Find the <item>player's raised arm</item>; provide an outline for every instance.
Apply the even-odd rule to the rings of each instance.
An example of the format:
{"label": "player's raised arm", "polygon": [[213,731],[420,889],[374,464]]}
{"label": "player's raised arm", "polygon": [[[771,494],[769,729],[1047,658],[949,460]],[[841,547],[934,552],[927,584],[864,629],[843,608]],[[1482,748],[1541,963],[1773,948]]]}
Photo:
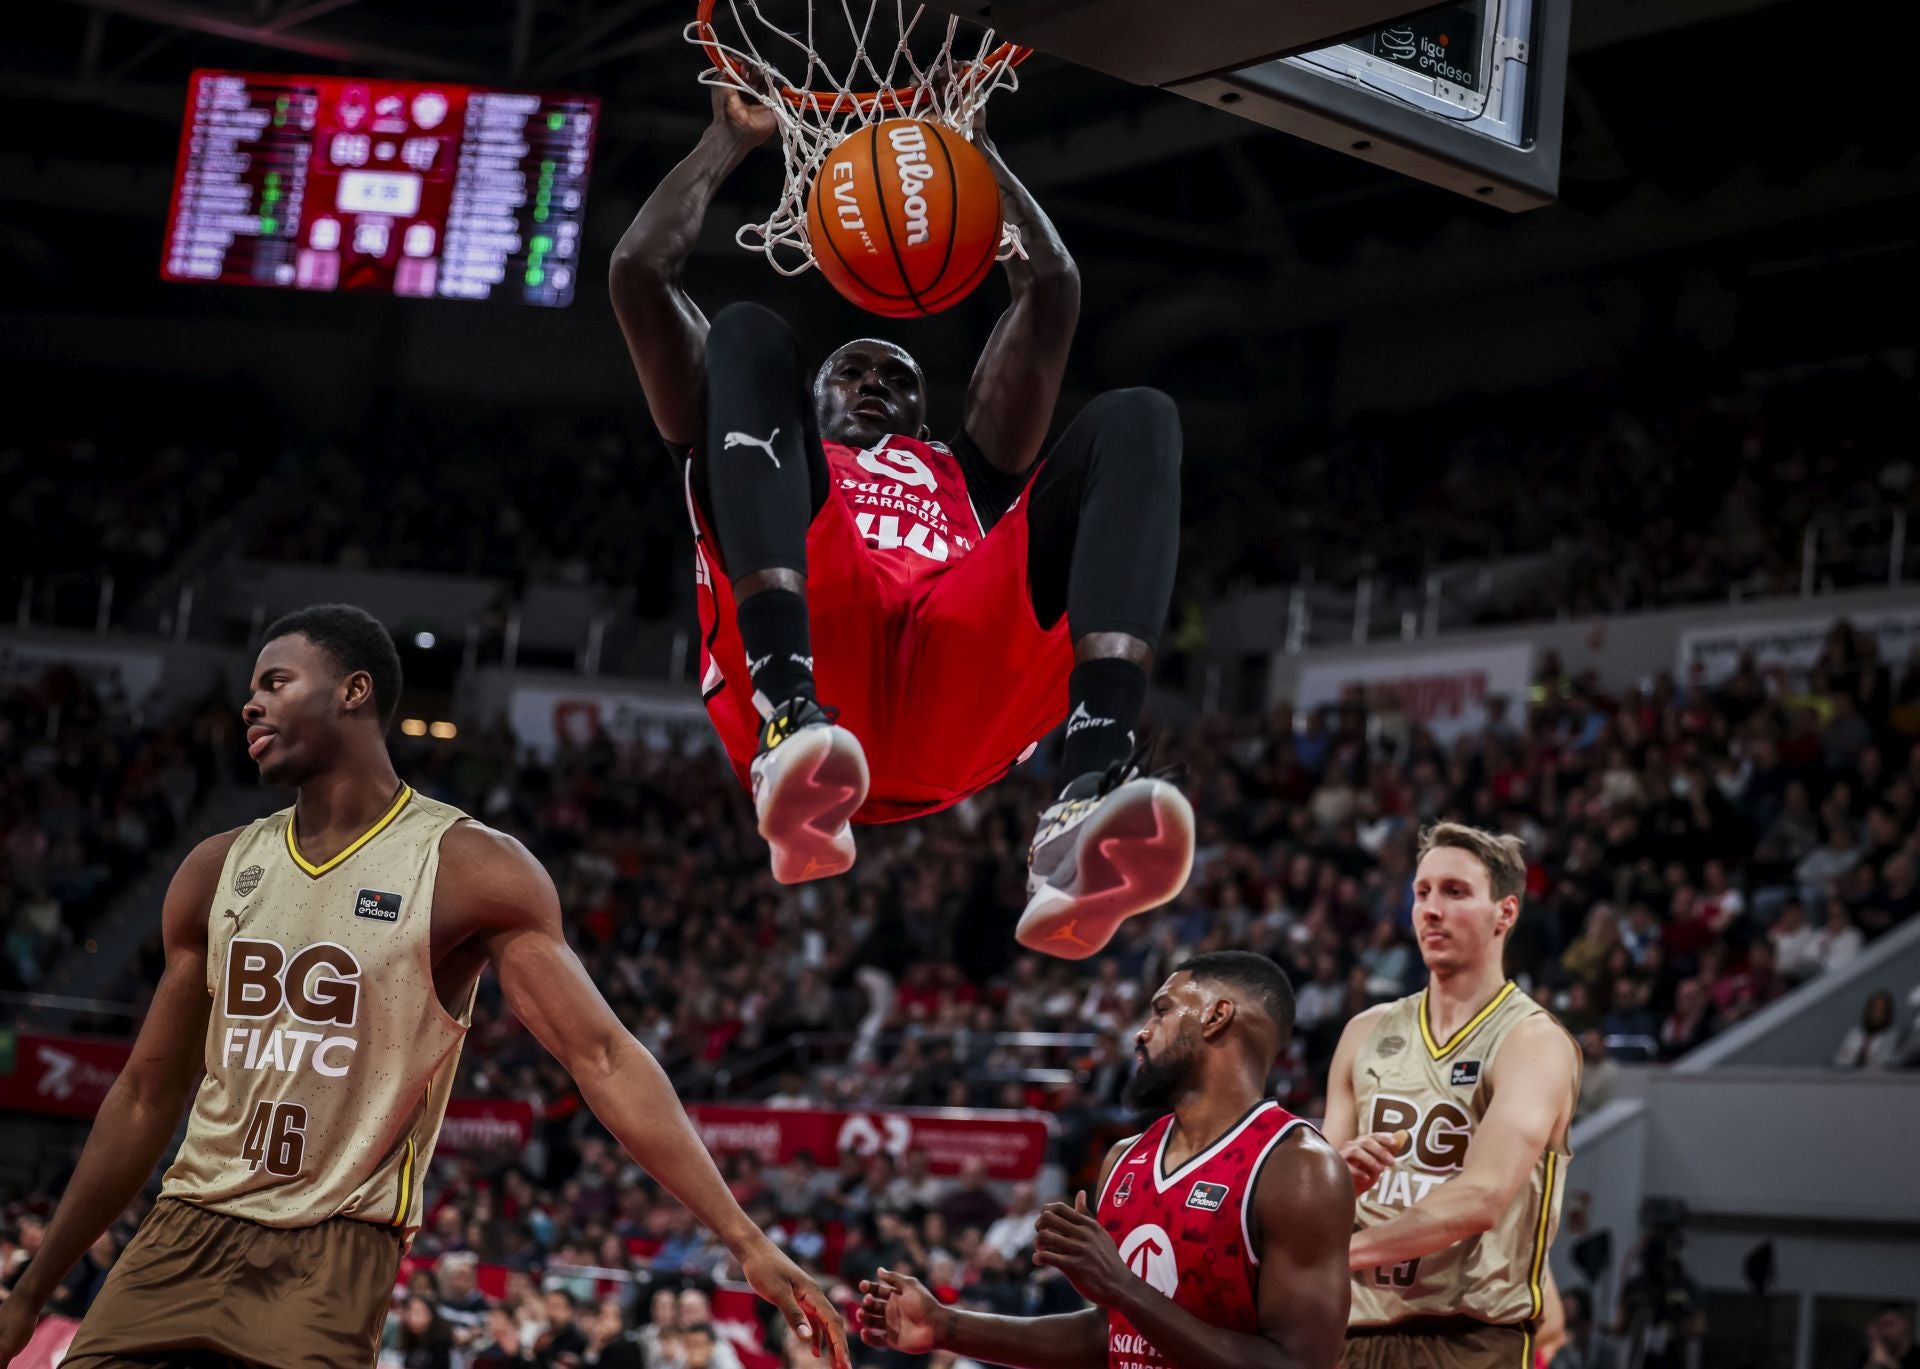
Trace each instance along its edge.
{"label": "player's raised arm", "polygon": [[1080,287],[1079,274],[1062,240],[1040,206],[1005,163],[984,129],[984,112],[974,120],[974,140],[991,165],[1001,189],[1003,217],[1018,229],[1026,258],[1016,255],[1005,262],[1013,300],[1000,318],[977,363],[965,400],[964,432],[991,466],[1007,474],[1025,473],[1038,458],[1052,420],[1079,315]]}
{"label": "player's raised arm", "polygon": [[0,1364],[4,1364],[30,1339],[38,1313],[79,1258],[139,1192],[173,1136],[194,1080],[202,1068],[211,1003],[207,972],[208,919],[223,863],[238,832],[229,832],[202,841],[180,865],[164,898],[162,921],[165,966],[128,1061],[105,1098],[74,1173],[46,1231],[42,1247],[0,1309]]}
{"label": "player's raised arm", "polygon": [[683,271],[720,185],[750,152],[774,133],[774,115],[740,93],[717,85],[712,88],[713,121],[694,148],[657,186],[617,245],[611,261],[609,284],[612,302],[656,426],[665,441],[684,446],[695,443],[701,424],[707,318],[682,288]]}
{"label": "player's raised arm", "polygon": [[1365,1269],[1395,1265],[1434,1253],[1493,1228],[1513,1202],[1546,1149],[1569,1123],[1578,1086],[1574,1049],[1565,1032],[1552,1019],[1541,1014],[1517,1025],[1494,1060],[1492,1103],[1473,1134],[1461,1172],[1393,1218],[1354,1233],[1349,1254],[1350,1269]]}
{"label": "player's raised arm", "polygon": [[840,1369],[848,1363],[841,1319],[815,1285],[756,1227],[734,1200],[656,1059],[621,1024],[563,936],[558,894],[544,868],[515,840],[474,823],[463,823],[444,838],[436,907],[447,905],[462,942],[477,937],[495,968],[507,1005],[576,1081],[587,1104],[628,1153],[725,1244],[758,1294],[779,1308],[792,1330]]}

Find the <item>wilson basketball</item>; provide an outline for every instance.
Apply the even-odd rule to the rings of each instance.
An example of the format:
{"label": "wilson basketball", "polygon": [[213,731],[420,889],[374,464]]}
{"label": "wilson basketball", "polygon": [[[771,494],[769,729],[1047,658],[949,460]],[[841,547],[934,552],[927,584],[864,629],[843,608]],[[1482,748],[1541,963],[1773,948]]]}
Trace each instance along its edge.
{"label": "wilson basketball", "polygon": [[810,187],[807,231],[815,260],[823,276],[843,296],[871,313],[894,318],[927,316],[953,306],[979,285],[994,264],[1002,232],[1000,192],[987,158],[959,133],[937,124],[911,119],[890,119],[854,132],[829,153]]}

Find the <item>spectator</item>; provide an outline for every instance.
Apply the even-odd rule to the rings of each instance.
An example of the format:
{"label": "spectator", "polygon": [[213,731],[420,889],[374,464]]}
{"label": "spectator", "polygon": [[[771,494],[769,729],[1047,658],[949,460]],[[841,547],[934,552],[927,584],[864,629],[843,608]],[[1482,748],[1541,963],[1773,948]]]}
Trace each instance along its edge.
{"label": "spectator", "polygon": [[1880,1069],[1896,1067],[1899,1061],[1899,1034],[1893,995],[1884,988],[1871,992],[1864,1005],[1861,1020],[1845,1034],[1833,1058],[1834,1067],[1844,1069]]}
{"label": "spectator", "polygon": [[1611,1337],[1600,1330],[1594,1322],[1591,1293],[1582,1287],[1562,1290],[1561,1296],[1564,1309],[1565,1342],[1550,1362],[1550,1369],[1621,1369],[1618,1348]]}
{"label": "spectator", "polygon": [[1605,1039],[1598,1029],[1582,1032],[1579,1041],[1583,1062],[1576,1117],[1583,1117],[1598,1111],[1613,1099],[1619,1088],[1619,1067],[1607,1052]]}
{"label": "spectator", "polygon": [[1591,986],[1600,982],[1614,948],[1622,943],[1613,905],[1602,902],[1594,904],[1589,911],[1585,930],[1568,947],[1561,957],[1561,967],[1568,975]]}
{"label": "spectator", "polygon": [[1866,1350],[1859,1362],[1861,1369],[1920,1369],[1920,1348],[1915,1345],[1913,1314],[1910,1306],[1894,1305],[1884,1310],[1869,1324],[1866,1335]]}
{"label": "spectator", "polygon": [[662,1337],[671,1335],[677,1330],[678,1298],[675,1290],[665,1287],[654,1288],[649,1300],[649,1322],[635,1334],[635,1338],[650,1369],[656,1369],[665,1360],[672,1357],[664,1354],[661,1343]]}
{"label": "spectator", "polygon": [[[716,1337],[712,1308],[708,1294],[697,1288],[687,1288],[680,1293],[677,1306],[678,1328],[681,1338],[681,1356],[684,1369],[742,1369],[738,1354],[726,1339]],[[704,1349],[711,1366],[695,1366],[687,1352],[689,1347],[688,1337],[699,1327],[706,1327],[708,1344]]]}
{"label": "spectator", "polygon": [[416,1295],[408,1298],[404,1309],[397,1344],[400,1364],[406,1369],[451,1369],[453,1361],[453,1341],[451,1329],[439,1316],[433,1302],[426,1297]]}
{"label": "spectator", "polygon": [[1832,824],[1826,843],[1805,856],[1795,868],[1795,877],[1800,887],[1802,899],[1809,903],[1824,903],[1840,881],[1861,859],[1850,825],[1843,821]]}
{"label": "spectator", "polygon": [[1779,916],[1767,934],[1774,951],[1775,962],[1780,974],[1792,983],[1800,983],[1818,973],[1824,968],[1821,958],[1821,932],[1807,924],[1804,904],[1798,899],[1790,899],[1782,906]]}
{"label": "spectator", "polygon": [[554,1369],[558,1366],[568,1369],[578,1364],[587,1340],[577,1322],[578,1300],[572,1292],[562,1287],[549,1287],[542,1297],[543,1326],[533,1343],[534,1354],[544,1369]]}
{"label": "spectator", "polygon": [[435,1267],[437,1314],[449,1327],[455,1347],[463,1348],[476,1343],[485,1326],[489,1302],[477,1287],[479,1257],[470,1250],[441,1255]]}
{"label": "spectator", "polygon": [[1660,1028],[1660,1038],[1663,1058],[1669,1060],[1677,1059],[1706,1041],[1712,1032],[1711,1003],[1706,989],[1697,978],[1687,978],[1676,986],[1674,1009]]}
{"label": "spectator", "polygon": [[1649,982],[1624,974],[1615,981],[1611,1007],[1603,1020],[1602,1029],[1607,1039],[1641,1058],[1646,1058],[1652,1054],[1661,1025],[1650,1007],[1652,990]]}
{"label": "spectator", "polygon": [[601,1298],[591,1317],[582,1319],[585,1327],[586,1345],[581,1354],[580,1364],[605,1369],[646,1369],[646,1362],[638,1342],[627,1334],[624,1315],[618,1298]]}
{"label": "spectator", "polygon": [[985,1163],[976,1157],[970,1157],[963,1162],[957,1186],[941,1201],[940,1210],[950,1228],[957,1230],[971,1226],[984,1230],[1000,1217],[1004,1208],[988,1187]]}
{"label": "spectator", "polygon": [[1864,944],[1864,939],[1844,901],[1834,898],[1826,901],[1826,917],[1817,942],[1818,959],[1825,972],[1832,973],[1850,964],[1859,954]]}
{"label": "spectator", "polygon": [[683,1329],[681,1339],[681,1369],[719,1369],[716,1357],[717,1339],[714,1327],[706,1323],[698,1323]]}
{"label": "spectator", "polygon": [[520,1327],[512,1308],[505,1306],[495,1306],[489,1310],[483,1339],[474,1348],[469,1363],[470,1369],[532,1369],[540,1363],[528,1344],[523,1341]]}
{"label": "spectator", "polygon": [[1033,1184],[1022,1182],[1013,1186],[1007,1211],[986,1229],[984,1241],[1010,1263],[1018,1260],[1032,1250],[1039,1215]]}

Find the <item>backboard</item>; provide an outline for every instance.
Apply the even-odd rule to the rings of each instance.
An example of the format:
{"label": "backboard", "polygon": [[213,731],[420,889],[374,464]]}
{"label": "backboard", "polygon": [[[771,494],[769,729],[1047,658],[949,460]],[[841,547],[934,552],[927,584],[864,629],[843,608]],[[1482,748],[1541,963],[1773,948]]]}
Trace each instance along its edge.
{"label": "backboard", "polygon": [[1156,86],[1506,209],[1522,210],[1550,203],[1557,194],[1571,0],[1454,0],[1435,6],[1396,0],[1144,0],[931,0],[935,7],[991,27],[1006,39],[1137,84]]}

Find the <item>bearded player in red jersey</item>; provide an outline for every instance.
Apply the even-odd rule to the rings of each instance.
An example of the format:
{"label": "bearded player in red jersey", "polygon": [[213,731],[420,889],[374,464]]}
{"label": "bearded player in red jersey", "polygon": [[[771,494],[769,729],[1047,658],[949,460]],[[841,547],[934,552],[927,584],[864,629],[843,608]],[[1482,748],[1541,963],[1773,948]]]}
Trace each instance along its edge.
{"label": "bearded player in red jersey", "polygon": [[1315,1130],[1263,1096],[1268,1070],[1291,1031],[1294,995],[1278,965],[1253,953],[1228,951],[1201,955],[1180,966],[1157,992],[1136,1043],[1140,1065],[1127,1087],[1126,1102],[1144,1112],[1171,1109],[1139,1135],[1119,1143],[1105,1157],[1097,1206],[1090,1212],[1084,1190],[1072,1205],[1049,1203],[1038,1222],[1034,1263],[1060,1270],[1093,1308],[1039,1319],[994,1316],[945,1307],[916,1279],[884,1268],[862,1285],[861,1336],[868,1345],[922,1355],[935,1349],[1016,1369],[1332,1369],[1341,1351],[1351,1295],[1346,1260],[1354,1213],[1353,1185],[1344,1160]]}
{"label": "bearded player in red jersey", "polygon": [[847,343],[810,373],[785,322],[758,305],[732,304],[709,323],[682,287],[681,274],[720,183],[774,127],[772,114],[737,94],[715,90],[713,123],[694,151],[663,179],[624,236],[611,265],[611,295],[659,434],[688,457],[709,712],[739,775],[750,786],[777,880],[790,883],[841,873],[855,860],[851,822],[885,822],[937,811],[994,782],[1064,718],[1066,787],[1038,819],[1020,941],[1070,959],[1094,954],[1122,920],[1172,898],[1191,870],[1192,809],[1172,785],[1143,775],[1133,760],[1153,648],[1169,606],[1178,543],[1180,431],[1174,404],[1157,390],[1119,390],[1092,401],[1041,460],[1078,315],[1078,274],[1050,222],[977,128],[1026,254],[1006,262],[1013,298],[976,365],[959,428],[945,444],[930,440],[925,376],[900,346],[869,338]]}

